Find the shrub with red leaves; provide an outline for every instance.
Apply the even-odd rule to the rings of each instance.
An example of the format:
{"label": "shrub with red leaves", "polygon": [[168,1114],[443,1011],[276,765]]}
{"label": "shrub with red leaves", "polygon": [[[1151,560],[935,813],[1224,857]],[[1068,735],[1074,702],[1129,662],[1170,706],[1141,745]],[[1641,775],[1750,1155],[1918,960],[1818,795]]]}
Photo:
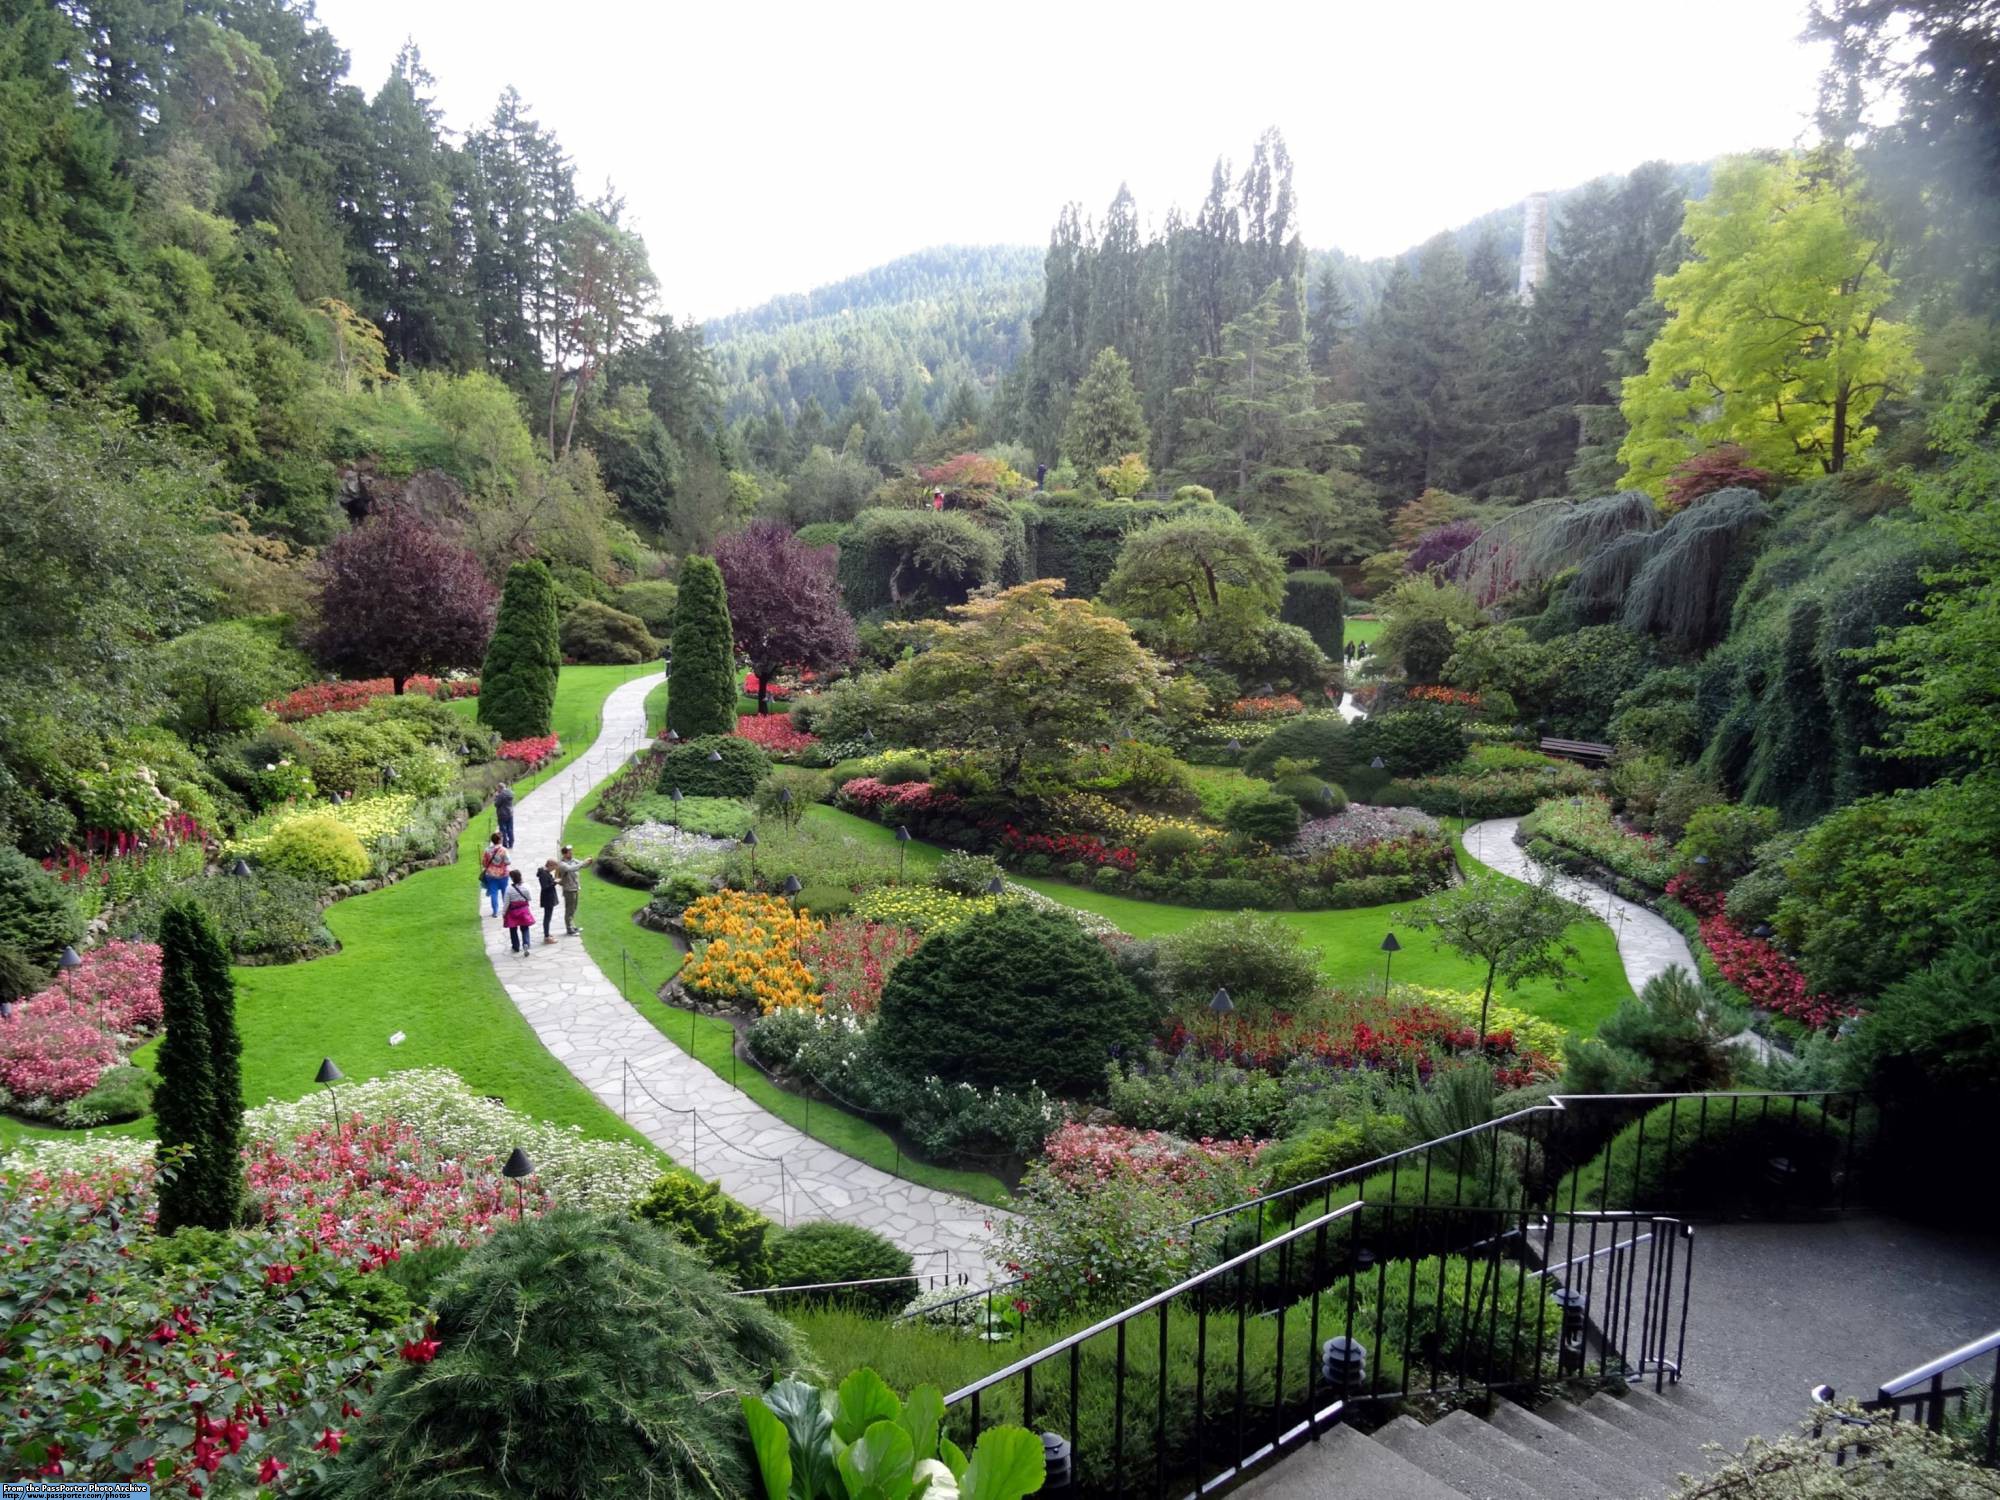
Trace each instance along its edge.
{"label": "shrub with red leaves", "polygon": [[1741,930],[1726,914],[1726,895],[1702,887],[1685,874],[1668,881],[1667,894],[1697,915],[1701,940],[1724,977],[1756,1004],[1818,1030],[1829,1030],[1858,1009],[1809,990],[1803,972],[1770,942]]}
{"label": "shrub with red leaves", "polygon": [[1753,464],[1748,450],[1739,444],[1722,444],[1686,459],[1672,469],[1665,482],[1664,497],[1666,508],[1671,512],[1679,511],[1708,495],[1729,488],[1748,488],[1768,497],[1781,485],[1778,476]]}

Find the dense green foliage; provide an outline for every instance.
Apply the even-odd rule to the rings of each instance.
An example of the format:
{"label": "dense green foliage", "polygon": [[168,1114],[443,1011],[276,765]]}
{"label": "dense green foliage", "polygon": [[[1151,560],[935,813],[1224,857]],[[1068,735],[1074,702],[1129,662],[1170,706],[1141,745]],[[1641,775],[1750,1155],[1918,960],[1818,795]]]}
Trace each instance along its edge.
{"label": "dense green foliage", "polygon": [[160,1081],[156,1126],[161,1147],[172,1167],[160,1188],[159,1225],[164,1232],[187,1226],[221,1229],[233,1228],[243,1190],[239,1148],[242,1124],[241,1046],[235,1024],[235,989],[224,945],[207,915],[191,902],[169,906],[161,920],[163,1040],[156,1063]]}
{"label": "dense green foliage", "polygon": [[[935,1074],[979,1084],[1037,1085],[1054,1093],[1096,1089],[1113,1048],[1141,1043],[1151,1023],[1148,1003],[1117,968],[1103,946],[1064,916],[1007,904],[930,938],[915,954],[898,965],[883,988],[877,1034],[883,1057],[914,1078]],[[1019,961],[1025,952],[1036,955],[1033,964]]]}
{"label": "dense green foliage", "polygon": [[685,739],[728,734],[735,726],[738,680],[723,573],[712,558],[696,556],[683,561],[671,635],[673,655],[668,704],[668,726]]}
{"label": "dense green foliage", "polygon": [[590,598],[579,601],[562,619],[559,638],[562,657],[583,664],[636,664],[653,660],[659,650],[643,619]]}
{"label": "dense green foliage", "polygon": [[1327,656],[1337,661],[1342,658],[1344,645],[1345,595],[1339,579],[1330,574],[1313,569],[1290,572],[1285,578],[1284,596],[1279,615],[1282,622],[1304,629]]}
{"label": "dense green foliage", "polygon": [[508,572],[493,636],[482,668],[478,718],[506,739],[532,738],[549,734],[562,652],[554,581],[547,566],[537,559],[514,564]]}
{"label": "dense green foliage", "polygon": [[759,747],[732,735],[708,735],[671,746],[659,757],[658,791],[669,798],[677,790],[688,798],[744,799],[750,796],[771,771],[770,759]]}
{"label": "dense green foliage", "polygon": [[718,1182],[704,1181],[690,1172],[675,1168],[662,1175],[633,1208],[636,1216],[660,1225],[693,1249],[714,1269],[731,1276],[743,1287],[763,1286],[768,1273],[767,1239],[773,1230],[769,1220],[724,1193]]}
{"label": "dense green foliage", "polygon": [[[827,1221],[806,1223],[772,1232],[768,1244],[768,1270],[772,1285],[805,1287],[823,1283],[880,1280],[911,1277],[912,1257],[882,1235],[855,1224]],[[902,1279],[885,1285],[840,1292],[801,1293],[786,1301],[860,1304],[887,1310],[906,1302],[916,1282]]]}

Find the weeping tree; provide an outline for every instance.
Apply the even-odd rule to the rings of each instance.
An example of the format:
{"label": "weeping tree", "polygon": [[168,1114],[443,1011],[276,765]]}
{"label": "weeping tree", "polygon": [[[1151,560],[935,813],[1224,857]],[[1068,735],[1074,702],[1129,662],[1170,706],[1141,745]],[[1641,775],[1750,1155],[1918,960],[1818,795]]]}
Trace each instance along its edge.
{"label": "weeping tree", "polygon": [[1450,561],[1450,574],[1472,591],[1484,607],[1516,591],[1546,583],[1567,568],[1581,564],[1624,536],[1650,534],[1659,528],[1661,517],[1655,502],[1642,491],[1628,490],[1584,501],[1548,500],[1520,508],[1488,527]]}
{"label": "weeping tree", "polygon": [[1585,614],[1618,614],[1625,627],[1698,650],[1713,644],[1724,632],[1732,603],[1754,553],[1749,545],[1771,516],[1770,507],[1761,495],[1748,488],[1731,488],[1702,497],[1658,529],[1622,533],[1583,563],[1567,597]]}

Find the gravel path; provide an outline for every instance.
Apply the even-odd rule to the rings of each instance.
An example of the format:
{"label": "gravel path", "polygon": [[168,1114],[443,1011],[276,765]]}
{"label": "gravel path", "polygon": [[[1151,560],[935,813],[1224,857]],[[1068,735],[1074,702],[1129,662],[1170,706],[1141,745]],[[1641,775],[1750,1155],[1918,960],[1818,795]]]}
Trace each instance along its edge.
{"label": "gravel path", "polygon": [[[780,1120],[674,1045],[619,994],[576,938],[541,947],[538,926],[531,958],[515,957],[499,921],[489,915],[482,896],[478,910],[488,954],[511,998],[551,1052],[600,1099],[675,1160],[720,1183],[729,1194],[784,1224],[832,1218],[881,1232],[914,1256],[918,1275],[985,1277],[986,1224],[1005,1215],[975,1202],[906,1181],[828,1147]],[[598,783],[616,771],[645,737],[644,699],[662,677],[655,675],[622,685],[605,701],[601,731],[592,749],[517,803],[516,857],[536,863],[558,852],[565,815]],[[578,922],[592,921],[586,892]]]}

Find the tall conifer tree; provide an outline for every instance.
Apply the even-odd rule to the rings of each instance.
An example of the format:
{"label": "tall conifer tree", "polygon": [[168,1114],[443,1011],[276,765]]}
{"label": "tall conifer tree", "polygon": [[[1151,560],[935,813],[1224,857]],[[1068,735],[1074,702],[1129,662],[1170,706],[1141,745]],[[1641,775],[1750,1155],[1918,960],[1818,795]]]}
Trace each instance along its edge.
{"label": "tall conifer tree", "polygon": [[682,564],[672,630],[672,666],[667,717],[669,727],[685,738],[728,733],[735,727],[737,688],[734,645],[723,575],[714,559],[698,555],[687,558]]}
{"label": "tall conifer tree", "polygon": [[159,1188],[159,1229],[165,1234],[186,1226],[223,1229],[233,1226],[242,1193],[240,1146],[242,1103],[239,1044],[234,1023],[234,991],[225,948],[209,917],[190,901],[171,904],[161,918],[163,1040],[156,1062],[160,1078],[155,1107],[156,1128],[162,1148],[176,1157],[175,1169]]}
{"label": "tall conifer tree", "polygon": [[514,564],[508,571],[495,629],[482,672],[477,718],[509,740],[549,735],[561,658],[554,580],[546,565],[537,559]]}

